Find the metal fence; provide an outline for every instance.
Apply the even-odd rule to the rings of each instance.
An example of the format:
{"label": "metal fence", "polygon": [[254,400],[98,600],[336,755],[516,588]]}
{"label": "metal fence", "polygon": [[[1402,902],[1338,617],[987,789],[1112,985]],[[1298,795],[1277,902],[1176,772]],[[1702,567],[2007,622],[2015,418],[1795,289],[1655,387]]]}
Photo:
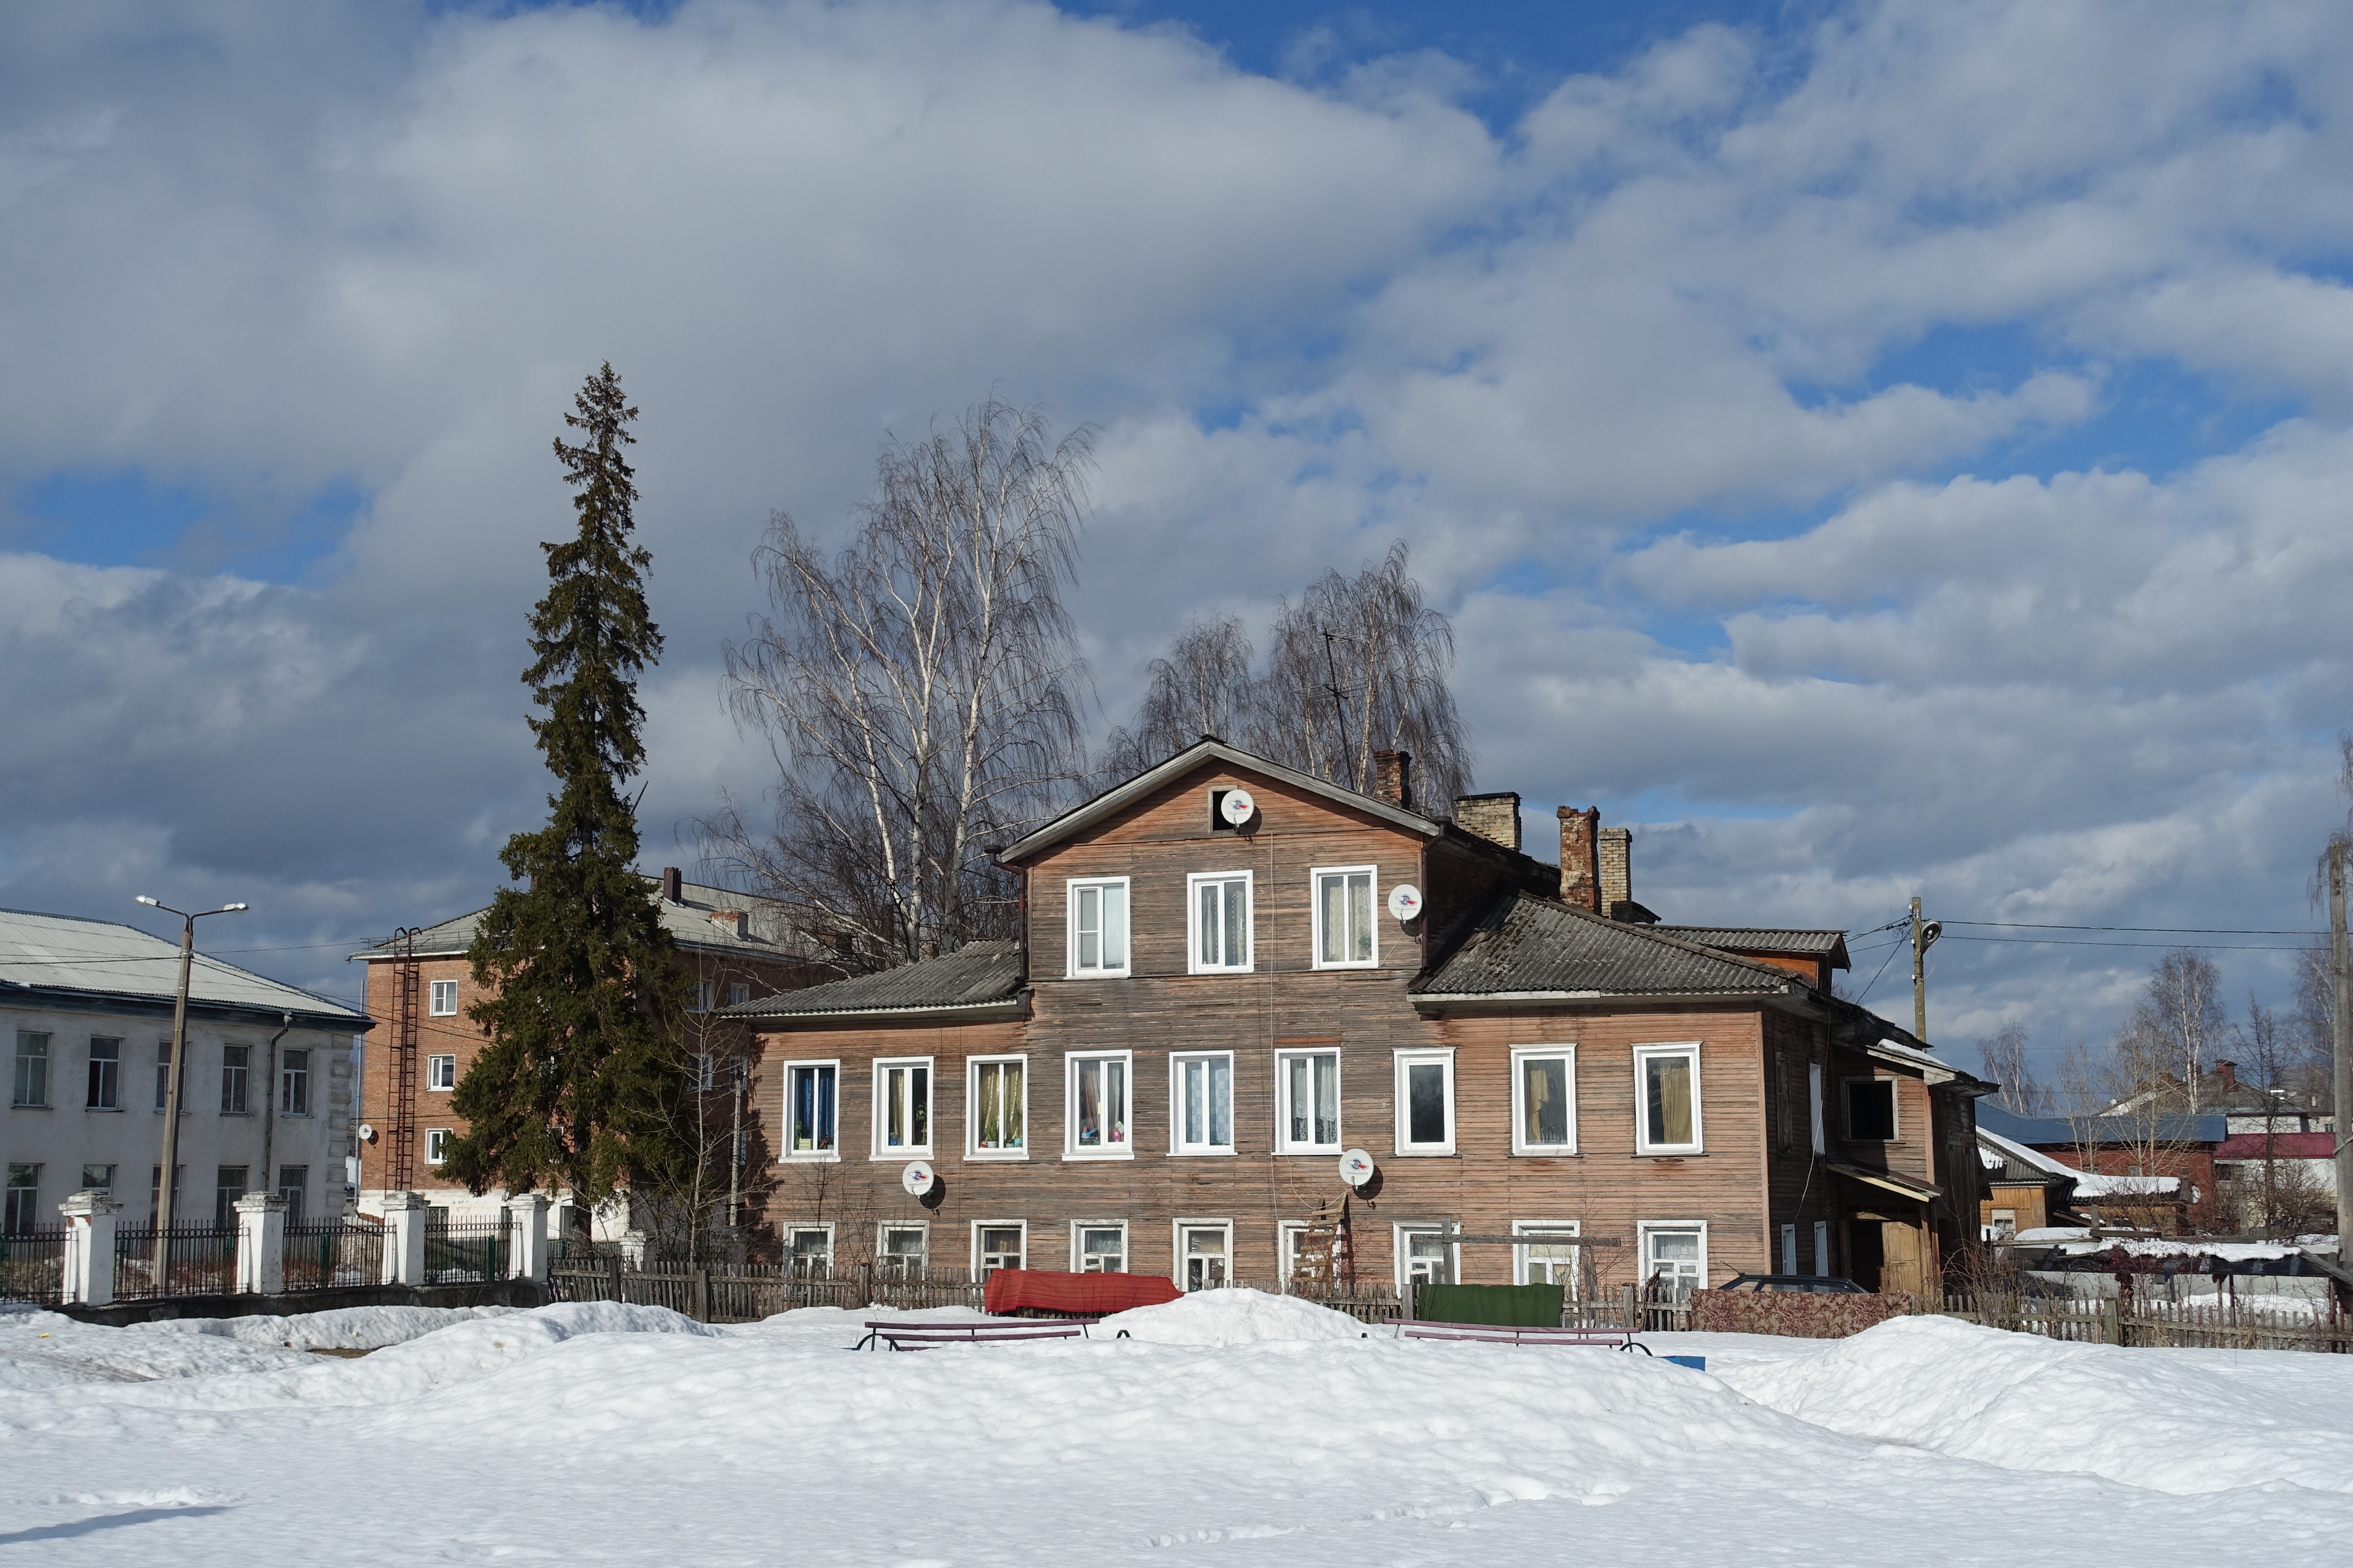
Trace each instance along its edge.
{"label": "metal fence", "polygon": [[30,1302],[44,1306],[58,1304],[63,1296],[63,1259],[67,1230],[63,1226],[45,1227],[0,1236],[0,1300]]}
{"label": "metal fence", "polygon": [[114,1292],[116,1299],[144,1299],[171,1295],[232,1293],[236,1283],[237,1226],[174,1226],[167,1232],[166,1277],[158,1279],[154,1266],[158,1230],[152,1226],[117,1227]]}
{"label": "metal fence", "polygon": [[382,1281],[385,1233],[380,1224],[349,1222],[337,1218],[288,1225],[284,1240],[284,1287],[288,1291],[376,1285]]}
{"label": "metal fence", "polygon": [[488,1283],[506,1279],[509,1252],[508,1226],[504,1218],[488,1221],[427,1225],[425,1234],[425,1282],[429,1285]]}

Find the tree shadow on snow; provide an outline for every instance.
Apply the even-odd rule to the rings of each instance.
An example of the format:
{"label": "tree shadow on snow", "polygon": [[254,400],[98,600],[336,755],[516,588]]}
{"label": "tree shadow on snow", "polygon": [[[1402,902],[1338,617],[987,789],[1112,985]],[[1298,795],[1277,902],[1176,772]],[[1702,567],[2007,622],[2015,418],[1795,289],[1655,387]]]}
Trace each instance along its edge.
{"label": "tree shadow on snow", "polygon": [[140,1508],[119,1513],[0,1534],[0,1545],[69,1538],[111,1529],[171,1518],[193,1517],[229,1511],[225,1505]]}

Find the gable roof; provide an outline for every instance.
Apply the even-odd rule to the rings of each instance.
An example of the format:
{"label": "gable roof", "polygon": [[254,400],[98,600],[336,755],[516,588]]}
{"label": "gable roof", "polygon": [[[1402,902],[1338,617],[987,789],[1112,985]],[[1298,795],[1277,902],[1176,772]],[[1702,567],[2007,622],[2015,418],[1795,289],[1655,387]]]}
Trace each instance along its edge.
{"label": "gable roof", "polygon": [[[0,910],[0,1001],[39,1003],[45,999],[85,1007],[111,1002],[140,1010],[170,1009],[177,996],[179,944],[121,922],[26,911]],[[243,1011],[273,1023],[284,1013],[293,1013],[305,1027],[364,1032],[374,1026],[364,1013],[344,1004],[277,982],[198,952],[193,958],[190,983],[191,1009]]]}
{"label": "gable roof", "polygon": [[[812,944],[785,923],[783,908],[773,900],[711,885],[681,883],[681,900],[674,904],[659,896],[660,878],[639,875],[653,889],[661,922],[681,950],[737,957],[786,960],[813,957]],[[460,956],[470,950],[481,918],[489,911],[487,906],[418,931],[414,950],[417,957]],[[352,956],[362,962],[385,962],[401,956],[390,940]],[[748,935],[712,918],[722,911],[744,911],[752,916]]]}
{"label": "gable roof", "polygon": [[743,1003],[717,1010],[723,1016],[750,1019],[855,1015],[986,1011],[1018,1016],[1025,977],[1025,957],[1018,942],[996,941],[969,943],[953,952],[875,973]]}
{"label": "gable roof", "polygon": [[1193,770],[1212,762],[1259,773],[1296,789],[1320,796],[1342,807],[1372,816],[1425,837],[1438,837],[1447,831],[1443,823],[1231,746],[1213,736],[1204,736],[1200,742],[1050,821],[1000,850],[997,858],[1006,864],[1029,858],[1146,798]]}
{"label": "gable roof", "polygon": [[1764,952],[1816,957],[1827,960],[1834,968],[1851,968],[1842,931],[1762,928],[1700,927],[1662,924],[1652,929],[1702,945],[1739,952]]}
{"label": "gable roof", "polygon": [[1661,933],[1660,928],[1619,922],[1525,892],[1505,894],[1469,928],[1459,942],[1409,988],[1416,997],[1434,1003],[1451,998],[1588,998],[1673,994],[1773,995],[1811,992],[1802,980],[1784,970]]}

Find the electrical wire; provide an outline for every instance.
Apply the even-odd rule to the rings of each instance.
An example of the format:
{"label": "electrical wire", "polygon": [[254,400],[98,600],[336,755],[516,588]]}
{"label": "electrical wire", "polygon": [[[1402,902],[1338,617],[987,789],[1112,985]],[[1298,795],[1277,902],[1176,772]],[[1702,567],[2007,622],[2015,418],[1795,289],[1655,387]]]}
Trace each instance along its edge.
{"label": "electrical wire", "polygon": [[2269,930],[2252,928],[2162,928],[2083,924],[2067,924],[1947,920],[1943,922],[1946,926],[1972,926],[2003,929],[2047,930],[2186,934],[2200,934],[2322,936],[2328,933],[2320,931],[2301,929]]}

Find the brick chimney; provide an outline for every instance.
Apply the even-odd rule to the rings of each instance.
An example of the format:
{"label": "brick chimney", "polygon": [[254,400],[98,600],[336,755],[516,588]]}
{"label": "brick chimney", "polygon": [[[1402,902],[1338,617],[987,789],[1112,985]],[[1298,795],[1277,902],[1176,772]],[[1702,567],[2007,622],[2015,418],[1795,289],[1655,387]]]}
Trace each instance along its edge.
{"label": "brick chimney", "polygon": [[1599,914],[1600,889],[1597,874],[1598,861],[1599,808],[1577,809],[1563,806],[1556,811],[1560,825],[1559,876],[1561,899],[1567,904]]}
{"label": "brick chimney", "polygon": [[1381,751],[1375,753],[1375,797],[1382,801],[1407,810],[1413,810],[1411,789],[1411,758],[1409,752],[1398,751]]}
{"label": "brick chimney", "polygon": [[1630,886],[1630,828],[1610,827],[1598,831],[1598,879],[1599,892],[1599,912],[1614,920],[1624,920],[1633,900]]}
{"label": "brick chimney", "polygon": [[2222,1087],[2226,1089],[2237,1089],[2238,1085],[2235,1075],[2235,1062],[2222,1058],[2215,1063],[2214,1071],[2221,1079]]}
{"label": "brick chimney", "polygon": [[665,867],[661,874],[662,898],[671,903],[682,903],[682,879],[681,869],[675,867]]}
{"label": "brick chimney", "polygon": [[1520,796],[1515,791],[1458,796],[1454,802],[1455,824],[1470,833],[1515,851],[1521,848]]}

